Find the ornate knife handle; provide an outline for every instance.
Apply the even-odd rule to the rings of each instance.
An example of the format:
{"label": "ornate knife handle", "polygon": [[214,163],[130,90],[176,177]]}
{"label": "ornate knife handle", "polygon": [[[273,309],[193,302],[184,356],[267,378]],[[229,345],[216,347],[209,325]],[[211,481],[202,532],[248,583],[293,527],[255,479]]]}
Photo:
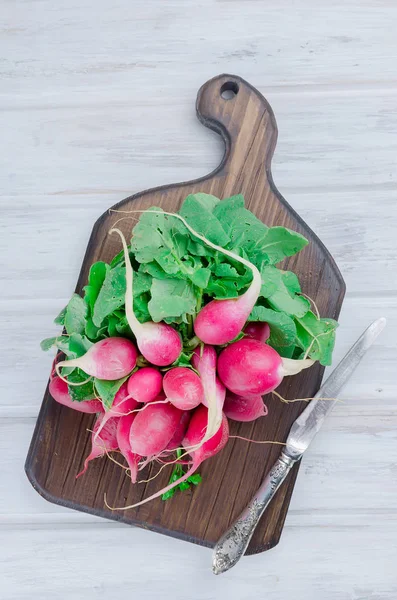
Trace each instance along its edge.
{"label": "ornate knife handle", "polygon": [[236,564],[242,556],[247,548],[256,527],[265,510],[278,489],[284,481],[292,467],[298,461],[282,453],[264,480],[254,497],[238,518],[224,535],[220,539],[214,548],[213,559],[213,570],[214,574],[219,574],[225,572]]}

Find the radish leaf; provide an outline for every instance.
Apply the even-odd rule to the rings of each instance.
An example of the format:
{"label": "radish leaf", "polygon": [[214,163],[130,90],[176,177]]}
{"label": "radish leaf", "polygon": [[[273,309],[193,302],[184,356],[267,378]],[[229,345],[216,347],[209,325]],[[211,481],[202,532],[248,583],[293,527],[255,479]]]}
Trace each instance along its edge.
{"label": "radish leaf", "polygon": [[261,271],[262,281],[262,285],[260,295],[266,299],[273,309],[280,311],[292,316],[302,317],[307,313],[310,308],[310,302],[304,297],[296,294],[300,289],[296,276],[291,277],[290,273],[282,271],[273,266],[267,265],[262,267]]}
{"label": "radish leaf", "polygon": [[188,195],[183,203],[179,212],[189,224],[194,229],[215,244],[222,246],[226,246],[230,239],[218,218],[213,214],[213,210],[218,203],[220,203],[219,199],[214,196],[202,193]]}
{"label": "radish leaf", "polygon": [[255,306],[250,315],[247,321],[258,321],[268,323],[270,330],[270,337],[268,341],[269,345],[273,346],[286,347],[290,346],[295,343],[296,331],[296,326],[293,319],[285,313],[276,311],[262,306]]}
{"label": "radish leaf", "polygon": [[121,307],[124,303],[126,284],[125,267],[119,266],[108,270],[96,300],[92,316],[93,322],[97,327],[101,326],[105,318],[115,310]]}
{"label": "radish leaf", "polygon": [[64,326],[66,311],[66,307],[64,307],[57,316],[54,320],[54,323],[58,325]]}
{"label": "radish leaf", "polygon": [[251,261],[259,267],[263,264],[275,264],[287,257],[292,256],[298,252],[308,244],[308,240],[300,234],[283,227],[271,227],[266,232],[255,244],[245,248],[249,255]]}
{"label": "radish leaf", "polygon": [[[69,395],[71,396],[72,400],[79,402],[89,400],[96,398],[92,379],[82,385],[74,386],[76,385],[69,385],[68,388]],[[68,376],[68,381],[75,383],[80,383],[90,378],[85,372],[78,368],[72,371]]]}
{"label": "radish leaf", "polygon": [[297,336],[296,340],[299,347],[305,352],[310,348],[308,356],[314,360],[318,360],[322,365],[327,366],[331,364],[332,353],[335,341],[335,331],[339,324],[335,320],[328,318],[318,318],[312,311],[308,311],[302,318],[295,317],[297,332]]}
{"label": "radish leaf", "polygon": [[125,377],[120,379],[111,381],[94,378],[94,384],[98,395],[101,399],[105,410],[109,410],[112,406],[115,396],[124,382],[126,381],[128,377]]}
{"label": "radish leaf", "polygon": [[67,334],[77,333],[84,334],[87,315],[87,306],[83,299],[77,294],[74,294],[68,304],[66,308],[64,323]]}
{"label": "radish leaf", "polygon": [[193,286],[187,281],[171,278],[161,280],[153,279],[151,290],[151,299],[148,304],[148,308],[153,321],[158,322],[170,317],[174,318],[181,317],[186,320],[186,314],[194,314],[196,307],[196,296]]}
{"label": "radish leaf", "polygon": [[106,275],[109,269],[109,265],[103,262],[95,262],[91,267],[89,272],[88,285],[84,287],[85,296],[85,300],[90,308],[91,313],[93,312],[95,303],[98,297],[101,288],[106,277]]}

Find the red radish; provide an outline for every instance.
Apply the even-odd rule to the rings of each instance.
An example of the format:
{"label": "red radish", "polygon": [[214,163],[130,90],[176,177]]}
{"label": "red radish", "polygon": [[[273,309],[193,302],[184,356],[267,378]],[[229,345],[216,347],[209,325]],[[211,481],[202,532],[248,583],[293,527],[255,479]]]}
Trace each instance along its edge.
{"label": "red radish", "polygon": [[172,215],[179,218],[193,235],[203,241],[205,244],[243,264],[251,270],[253,278],[249,288],[242,295],[237,298],[221,300],[213,300],[203,307],[198,314],[194,323],[194,329],[195,333],[204,343],[214,345],[221,345],[230,342],[240,333],[258,298],[262,284],[260,272],[254,264],[234,253],[210,242],[206,237],[201,235],[192,228],[183,218],[178,215]]}
{"label": "red radish", "polygon": [[49,383],[49,390],[51,395],[58,403],[83,413],[94,413],[103,412],[103,406],[101,401],[96,399],[84,401],[73,401],[68,391],[67,383],[59,377],[55,376]]}
{"label": "red radish", "polygon": [[126,317],[129,325],[136,338],[138,348],[146,360],[157,366],[166,366],[174,362],[180,356],[182,349],[182,341],[180,335],[172,326],[165,323],[155,323],[151,321],[140,323],[133,312],[133,271],[126,242],[124,236],[120,230],[116,229],[112,229],[110,233],[114,232],[118,233],[122,241],[125,259],[126,273],[126,286],[125,303]]}
{"label": "red radish", "polygon": [[257,340],[263,343],[267,341],[270,336],[270,328],[268,323],[258,322],[251,322],[246,325],[244,329],[244,333],[249,337]]}
{"label": "red radish", "polygon": [[200,378],[192,369],[185,367],[176,367],[171,369],[165,374],[163,382],[164,391],[167,398],[173,405],[182,410],[189,410],[194,408],[200,404],[204,398],[204,392],[202,383]]}
{"label": "red radish", "polygon": [[92,448],[90,454],[85,460],[83,469],[76,477],[76,479],[85,473],[88,467],[89,462],[104,455],[107,452],[119,449],[118,448],[117,435],[117,423],[118,419],[116,418],[109,419],[101,432],[100,436],[96,439],[96,434],[101,424],[104,415],[98,415],[97,419],[94,426],[91,438],[92,442]]}
{"label": "red radish", "polygon": [[205,344],[202,348],[198,347],[195,350],[192,357],[192,363],[195,369],[199,372],[204,391],[204,397],[203,402],[208,408],[208,422],[205,436],[201,442],[204,443],[214,435],[218,430],[220,426],[222,418],[222,409],[224,398],[222,395],[220,386],[217,387],[216,369],[217,357],[215,349],[211,346]]}
{"label": "red radish", "polygon": [[[256,267],[244,259],[244,263],[251,268],[253,275],[253,280],[246,292],[237,298],[221,300],[213,300],[207,304],[201,309],[196,318],[194,324],[194,330],[199,339],[208,344],[217,345],[221,345],[232,341],[241,331],[258,298],[261,287],[261,279],[260,274]],[[243,262],[243,258],[239,257],[240,262]]]}
{"label": "red radish", "polygon": [[216,368],[217,356],[214,348],[210,346],[204,346],[202,350],[200,348],[196,348],[192,357],[192,363],[194,367],[200,374],[204,391],[204,396],[202,402],[202,404],[208,408],[208,399],[212,395],[215,386],[215,395],[216,401],[219,411],[222,411],[223,404],[225,399],[226,390],[223,384],[216,375]]}
{"label": "red radish", "polygon": [[226,347],[220,354],[217,365],[219,377],[227,388],[235,394],[244,396],[261,395],[271,392],[280,384],[284,376],[298,373],[302,369],[310,367],[313,363],[311,359],[301,360],[283,359],[272,347],[250,338],[244,338]]}
{"label": "red radish", "polygon": [[132,452],[140,455],[149,457],[154,456],[160,453],[165,449],[175,433],[181,418],[181,411],[169,403],[163,404],[153,404],[149,403],[137,415],[132,424],[130,432],[130,447]]}
{"label": "red radish", "polygon": [[175,450],[180,447],[181,444],[186,432],[191,416],[191,412],[187,410],[182,413],[178,426],[172,438],[168,444],[165,450]]}
{"label": "red radish", "polygon": [[100,425],[95,435],[96,439],[100,434],[102,429],[106,424],[109,419],[116,417],[120,417],[125,415],[136,409],[140,405],[137,401],[129,395],[128,390],[128,386],[127,382],[124,382],[116,394],[114,398],[112,406],[105,413],[103,417]]}
{"label": "red radish", "polygon": [[137,413],[131,413],[123,416],[118,419],[116,435],[119,449],[128,463],[132,483],[136,483],[138,472],[138,464],[141,458],[139,455],[132,452],[130,446],[130,432],[132,424],[136,417]]}
{"label": "red radish", "polygon": [[[225,387],[221,381],[217,376],[216,378],[216,397],[217,405],[219,410],[223,410],[224,402],[225,402],[226,392],[227,391]],[[207,405],[205,401],[203,402],[204,406],[208,406]]]}
{"label": "red radish", "polygon": [[246,422],[252,421],[268,414],[267,408],[263,401],[262,397],[259,395],[246,398],[236,395],[231,392],[227,392],[224,408],[224,412],[227,417],[235,421]]}
{"label": "red radish", "polygon": [[158,397],[162,390],[162,374],[156,369],[152,367],[143,367],[131,375],[128,381],[128,393],[136,400],[141,403],[145,403],[153,401]]}
{"label": "red radish", "polygon": [[90,376],[105,380],[115,380],[120,379],[126,376],[134,369],[138,355],[135,345],[129,339],[118,337],[110,337],[97,342],[80,358],[62,361],[56,364],[56,369],[58,376],[60,367],[77,367],[81,369]]}
{"label": "red radish", "polygon": [[188,430],[182,443],[185,448],[191,455],[193,460],[192,465],[184,475],[149,497],[135,504],[129,506],[117,508],[113,508],[113,510],[125,510],[137,507],[150,501],[160,496],[189,478],[197,469],[203,461],[215,455],[223,449],[227,442],[229,437],[229,430],[227,418],[223,413],[220,426],[212,437],[204,442],[205,436],[205,430],[209,419],[208,410],[201,404],[194,412],[188,427]]}
{"label": "red radish", "polygon": [[[222,410],[224,405],[226,394],[226,389],[225,387],[218,377],[216,377],[216,397],[217,405],[219,410]],[[202,404],[208,408],[208,404],[206,398],[204,397]]]}
{"label": "red radish", "polygon": [[195,464],[196,462],[196,468],[204,460],[213,456],[222,449],[226,444],[228,439],[229,433],[228,421],[224,413],[222,413],[221,424],[217,431],[210,440],[207,440],[198,450],[190,451],[191,448],[199,444],[204,437],[204,433],[208,417],[208,409],[203,406],[199,406],[194,412],[189,424],[187,431],[182,443],[185,448],[191,455]]}

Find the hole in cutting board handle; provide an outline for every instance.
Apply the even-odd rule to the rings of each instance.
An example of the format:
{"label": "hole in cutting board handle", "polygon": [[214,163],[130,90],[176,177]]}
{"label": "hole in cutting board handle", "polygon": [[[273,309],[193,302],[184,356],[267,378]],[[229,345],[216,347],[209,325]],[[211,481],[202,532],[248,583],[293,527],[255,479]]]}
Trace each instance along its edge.
{"label": "hole in cutting board handle", "polygon": [[234,98],[237,94],[239,90],[239,87],[237,83],[232,81],[229,81],[224,83],[221,87],[220,92],[221,97],[225,100],[230,100]]}

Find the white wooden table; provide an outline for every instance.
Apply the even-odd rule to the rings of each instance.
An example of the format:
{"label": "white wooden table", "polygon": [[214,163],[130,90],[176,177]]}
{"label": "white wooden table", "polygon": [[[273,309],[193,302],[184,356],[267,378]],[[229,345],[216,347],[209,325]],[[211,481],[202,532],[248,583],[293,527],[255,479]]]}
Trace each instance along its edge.
{"label": "white wooden table", "polygon": [[[0,127],[2,143],[0,162],[1,224],[0,247],[1,298],[0,503],[0,596],[2,600],[124,598],[190,600],[255,600],[394,600],[397,596],[397,419],[395,374],[397,361],[397,98],[396,53],[397,4],[391,0],[279,0],[275,2],[248,0],[134,0],[100,1],[2,0],[0,15]],[[23,465],[52,359],[39,350],[39,340],[56,332],[51,320],[72,293],[92,224],[107,207],[131,193],[160,184],[190,179],[207,173],[219,163],[223,149],[219,139],[195,120],[194,99],[200,85],[221,71],[239,74],[261,90],[274,108],[279,127],[279,140],[273,164],[274,178],[282,193],[328,246],[348,283],[335,354],[336,362],[371,320],[384,314],[389,326],[368,354],[303,462],[280,545],[270,552],[245,559],[235,569],[217,579],[210,572],[210,550],[50,505],[35,493],[24,476]]]}

